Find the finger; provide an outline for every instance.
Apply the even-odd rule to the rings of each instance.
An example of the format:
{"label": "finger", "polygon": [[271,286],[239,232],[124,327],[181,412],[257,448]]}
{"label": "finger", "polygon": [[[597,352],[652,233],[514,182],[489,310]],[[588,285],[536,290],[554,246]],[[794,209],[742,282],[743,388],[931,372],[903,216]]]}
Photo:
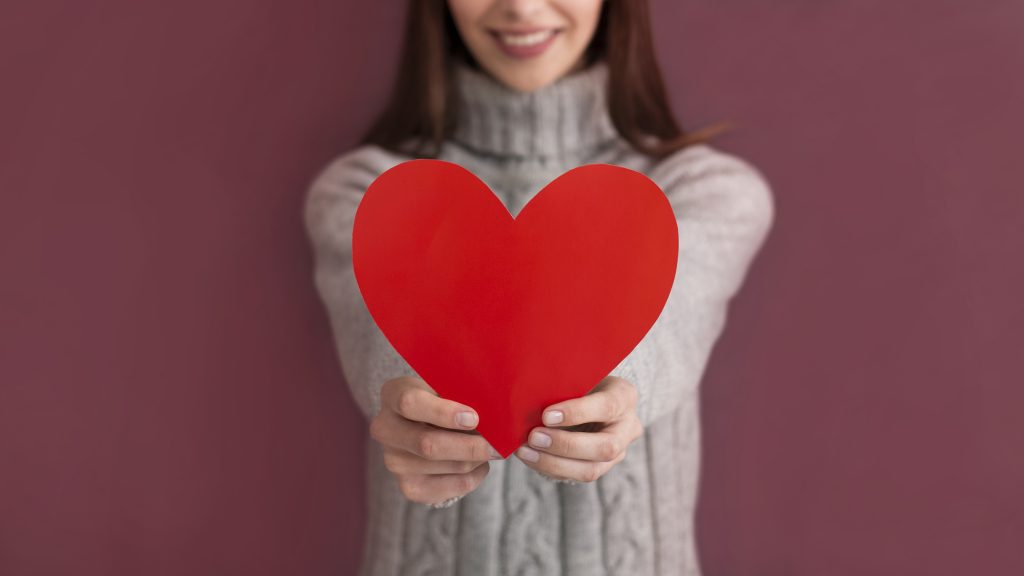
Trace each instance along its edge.
{"label": "finger", "polygon": [[464,495],[476,489],[486,476],[489,470],[489,463],[485,462],[468,473],[413,476],[405,476],[399,477],[399,487],[408,499],[425,504],[435,504],[451,498]]}
{"label": "finger", "polygon": [[527,446],[521,446],[516,452],[516,456],[531,469],[555,479],[570,480],[581,482],[594,482],[602,476],[616,464],[624,458],[625,452],[621,453],[615,460],[608,462],[599,462],[580,460],[559,456],[533,450]]}
{"label": "finger", "polygon": [[466,430],[475,428],[479,422],[479,417],[475,410],[463,404],[439,397],[423,380],[415,378],[406,378],[396,385],[382,391],[382,403],[398,414],[409,420],[426,423],[445,428]]}
{"label": "finger", "polygon": [[413,422],[395,414],[379,416],[380,422],[371,428],[372,436],[386,446],[396,447],[427,460],[439,460],[482,461],[502,458],[481,435],[471,435],[456,431],[433,427],[419,422]]}
{"label": "finger", "polygon": [[620,378],[609,377],[601,381],[588,395],[554,404],[546,408],[542,416],[543,423],[547,426],[568,427],[593,422],[609,422],[618,420],[635,410],[636,400],[636,390],[632,384]]}
{"label": "finger", "polygon": [[631,428],[626,420],[616,422],[600,432],[578,432],[553,428],[539,427],[532,430],[528,438],[529,447],[554,455],[581,460],[605,462],[614,460],[634,439]]}
{"label": "finger", "polygon": [[470,472],[480,465],[482,461],[427,460],[412,454],[402,449],[386,447],[383,455],[385,467],[396,475],[458,474],[462,474]]}

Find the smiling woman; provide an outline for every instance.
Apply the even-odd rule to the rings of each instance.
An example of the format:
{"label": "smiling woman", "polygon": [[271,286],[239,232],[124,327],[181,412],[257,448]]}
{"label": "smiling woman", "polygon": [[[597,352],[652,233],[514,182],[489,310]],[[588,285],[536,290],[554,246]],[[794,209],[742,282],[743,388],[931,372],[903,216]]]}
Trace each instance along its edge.
{"label": "smiling woman", "polygon": [[[409,3],[402,52],[390,100],[360,143],[370,144],[413,157],[436,157],[459,123],[461,101],[458,95],[456,72],[460,64],[482,72],[509,88],[525,94],[600,62],[605,69],[607,94],[603,105],[617,133],[638,151],[659,159],[685,147],[704,142],[732,127],[727,120],[693,131],[684,131],[671,111],[659,66],[655,57],[647,0],[632,1],[568,0],[555,1],[435,0],[414,0]],[[513,38],[515,31],[557,30],[546,48],[527,58],[507,55],[501,46],[526,40]],[[504,42],[494,34],[508,31]]]}
{"label": "smiling woman", "polygon": [[459,34],[481,67],[506,85],[522,91],[531,91],[548,84],[557,78],[580,69],[585,64],[581,57],[593,37],[601,14],[601,2],[593,0],[575,0],[560,2],[483,2],[471,0],[452,0],[448,3]]}
{"label": "smiling woman", "polygon": [[[700,575],[693,526],[699,464],[698,386],[713,347],[724,327],[728,302],[738,290],[773,221],[774,205],[768,182],[751,163],[706,144],[711,132],[684,133],[671,114],[655,57],[646,0],[410,0],[403,55],[392,97],[357,149],[339,155],[314,178],[307,197],[305,218],[316,261],[315,282],[329,315],[345,379],[369,424],[369,530],[361,569],[364,576],[411,574],[563,574]],[[371,317],[353,273],[352,237],[355,214],[365,191],[378,176],[406,160],[427,156],[459,164],[483,180],[514,217],[553,179],[584,164],[611,164],[642,172],[657,184],[669,199],[679,232],[677,274],[662,313],[636,347],[587,394],[551,405],[512,458],[497,456],[476,429],[482,416],[472,407],[443,398],[398,353]],[[482,362],[452,354],[437,362]],[[570,357],[549,346],[542,351],[546,358]],[[609,282],[630,282],[612,273]]]}

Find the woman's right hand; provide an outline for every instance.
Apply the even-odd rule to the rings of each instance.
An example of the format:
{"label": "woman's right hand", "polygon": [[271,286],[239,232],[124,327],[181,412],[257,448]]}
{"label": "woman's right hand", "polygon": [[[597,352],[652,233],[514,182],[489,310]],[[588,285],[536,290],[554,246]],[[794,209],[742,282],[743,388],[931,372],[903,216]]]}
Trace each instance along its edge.
{"label": "woman's right hand", "polygon": [[465,405],[439,397],[424,380],[413,377],[400,377],[384,382],[381,391],[381,410],[370,423],[370,436],[383,445],[385,466],[397,476],[400,489],[409,500],[425,504],[437,504],[449,499],[462,496],[476,489],[489,471],[489,460],[502,458],[475,429],[479,421],[476,411]]}

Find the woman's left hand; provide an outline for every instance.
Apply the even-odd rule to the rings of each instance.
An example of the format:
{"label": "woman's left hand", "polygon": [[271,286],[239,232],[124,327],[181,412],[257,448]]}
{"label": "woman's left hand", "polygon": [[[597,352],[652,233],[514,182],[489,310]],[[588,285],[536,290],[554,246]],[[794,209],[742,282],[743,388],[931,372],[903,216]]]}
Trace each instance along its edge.
{"label": "woman's left hand", "polygon": [[643,427],[636,413],[637,392],[635,386],[625,379],[608,376],[585,396],[553,404],[544,410],[542,420],[546,426],[534,428],[528,438],[528,445],[520,446],[515,455],[529,467],[552,479],[592,483],[602,476],[625,457],[629,445],[643,434]]}

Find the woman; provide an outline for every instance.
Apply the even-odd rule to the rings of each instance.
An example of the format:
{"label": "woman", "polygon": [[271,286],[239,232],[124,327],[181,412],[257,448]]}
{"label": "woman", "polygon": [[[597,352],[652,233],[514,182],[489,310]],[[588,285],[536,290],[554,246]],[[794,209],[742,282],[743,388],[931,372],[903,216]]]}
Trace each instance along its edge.
{"label": "woman", "polygon": [[[715,128],[700,134],[684,134],[672,117],[654,55],[646,0],[411,0],[400,72],[391,101],[358,148],[336,158],[315,177],[306,200],[306,223],[316,258],[315,282],[331,320],[344,375],[359,406],[369,420],[369,529],[361,572],[368,575],[459,574],[699,575],[693,528],[699,461],[698,384],[711,351],[725,324],[727,302],[738,290],[773,221],[773,199],[765,178],[752,164],[705,143]],[[472,408],[438,397],[390,345],[367,312],[355,282],[350,255],[353,218],[362,194],[378,174],[403,161],[426,156],[462,164],[487,183],[514,215],[547,183],[571,168],[588,163],[618,164],[647,174],[664,190],[677,214],[680,236],[678,276],[661,316],[631,354],[589,394],[554,405],[513,458],[500,459],[474,429],[479,418]]]}

